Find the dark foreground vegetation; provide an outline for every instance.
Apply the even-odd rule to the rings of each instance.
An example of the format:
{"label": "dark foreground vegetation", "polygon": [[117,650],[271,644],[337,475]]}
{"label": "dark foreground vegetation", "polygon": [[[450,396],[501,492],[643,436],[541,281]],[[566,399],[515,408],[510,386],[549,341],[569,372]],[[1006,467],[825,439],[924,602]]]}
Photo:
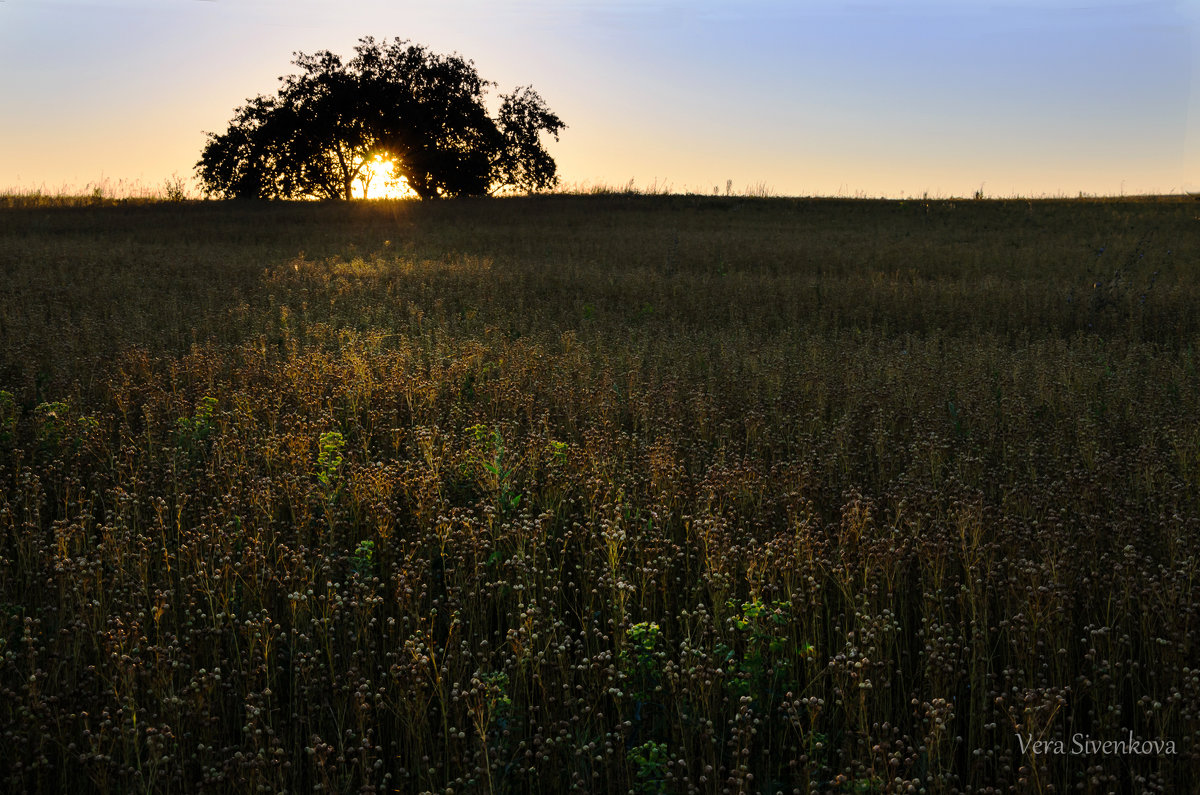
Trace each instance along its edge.
{"label": "dark foreground vegetation", "polygon": [[1200,205],[1190,201],[813,201],[599,196],[427,204],[18,207],[0,210],[0,782],[6,792],[891,792],[1189,792],[1200,774]]}

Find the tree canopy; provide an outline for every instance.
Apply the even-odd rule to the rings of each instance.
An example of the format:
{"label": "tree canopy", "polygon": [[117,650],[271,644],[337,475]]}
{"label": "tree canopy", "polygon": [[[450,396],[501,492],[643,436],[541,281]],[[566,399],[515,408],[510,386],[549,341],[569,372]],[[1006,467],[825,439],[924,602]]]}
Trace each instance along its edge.
{"label": "tree canopy", "polygon": [[532,87],[522,87],[500,97],[494,118],[485,105],[488,89],[497,84],[481,79],[473,63],[456,54],[445,56],[398,38],[386,43],[367,37],[360,40],[349,62],[329,51],[294,55],[298,73],[279,78],[281,85],[275,96],[259,95],[237,109],[226,133],[210,133],[195,171],[206,193],[228,198],[303,198],[350,199],[356,179],[365,187],[375,165],[390,162],[390,179],[401,181],[422,198],[486,195],[505,190],[529,192],[553,187],[557,182],[556,164],[542,144],[542,132],[557,138],[564,125]]}

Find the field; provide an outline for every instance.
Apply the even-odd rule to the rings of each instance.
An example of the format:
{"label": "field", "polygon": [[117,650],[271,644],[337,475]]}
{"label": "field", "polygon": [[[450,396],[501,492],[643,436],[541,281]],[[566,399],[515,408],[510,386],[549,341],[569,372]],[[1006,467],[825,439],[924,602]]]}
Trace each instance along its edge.
{"label": "field", "polygon": [[1200,204],[1190,200],[881,201],[597,195],[431,203],[258,204],[10,201],[0,212],[0,782],[5,792],[434,792],[439,793],[1188,792],[1200,771]]}

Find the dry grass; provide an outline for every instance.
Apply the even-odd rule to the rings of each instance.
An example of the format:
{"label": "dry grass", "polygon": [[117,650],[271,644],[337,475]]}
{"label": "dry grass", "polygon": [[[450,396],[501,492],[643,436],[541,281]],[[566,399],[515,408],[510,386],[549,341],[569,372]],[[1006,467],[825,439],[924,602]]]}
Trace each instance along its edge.
{"label": "dry grass", "polygon": [[[1200,769],[1200,410],[1197,205],[1189,200],[897,202],[593,195],[432,204],[11,206],[0,217],[0,778],[14,791],[794,792],[1188,791]],[[1017,738],[1123,740],[1173,741],[1173,754],[1034,754]]]}

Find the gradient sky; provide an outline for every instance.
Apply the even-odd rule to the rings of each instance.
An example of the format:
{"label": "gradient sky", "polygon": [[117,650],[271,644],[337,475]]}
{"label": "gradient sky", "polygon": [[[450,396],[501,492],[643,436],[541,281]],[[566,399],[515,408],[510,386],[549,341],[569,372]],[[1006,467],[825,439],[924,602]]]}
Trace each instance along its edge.
{"label": "gradient sky", "polygon": [[708,193],[732,180],[735,193],[759,184],[784,195],[957,196],[1116,194],[1200,190],[1200,0],[1119,3],[1114,0],[931,0],[885,2],[864,0],[345,0],[0,0],[0,189],[79,189],[102,180],[158,187],[173,173],[190,177],[208,131],[224,131],[235,107],[254,94],[274,92],[295,51],[331,50],[349,56],[359,36],[403,37],[442,53],[459,51],[502,91],[531,83],[569,126],[550,149],[567,184],[652,184]]}

